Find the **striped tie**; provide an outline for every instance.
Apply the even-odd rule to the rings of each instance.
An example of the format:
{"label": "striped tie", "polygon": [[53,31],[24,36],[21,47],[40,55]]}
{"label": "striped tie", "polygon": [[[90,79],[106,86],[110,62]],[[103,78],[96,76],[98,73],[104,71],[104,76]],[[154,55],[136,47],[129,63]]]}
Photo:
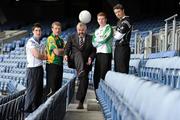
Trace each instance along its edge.
{"label": "striped tie", "polygon": [[81,36],[79,42],[80,48],[83,47],[83,38]]}

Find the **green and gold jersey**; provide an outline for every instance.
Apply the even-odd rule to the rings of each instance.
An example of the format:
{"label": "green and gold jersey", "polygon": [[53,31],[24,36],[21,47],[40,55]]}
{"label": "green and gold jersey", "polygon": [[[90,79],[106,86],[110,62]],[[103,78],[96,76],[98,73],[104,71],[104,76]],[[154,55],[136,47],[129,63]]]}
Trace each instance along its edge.
{"label": "green and gold jersey", "polygon": [[64,41],[58,36],[56,36],[52,34],[47,38],[46,44],[47,58],[48,56],[47,63],[51,64],[50,63],[54,64],[63,65],[63,56],[62,55],[60,56],[55,55],[55,52],[54,54],[53,49],[58,48],[64,48]]}

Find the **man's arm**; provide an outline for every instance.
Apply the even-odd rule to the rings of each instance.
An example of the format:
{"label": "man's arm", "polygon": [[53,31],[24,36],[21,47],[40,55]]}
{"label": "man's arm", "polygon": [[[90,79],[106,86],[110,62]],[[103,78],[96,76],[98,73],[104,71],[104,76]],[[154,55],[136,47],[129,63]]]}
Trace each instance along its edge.
{"label": "man's arm", "polygon": [[113,39],[113,30],[111,26],[109,25],[106,29],[103,34],[103,36],[96,36],[94,32],[93,39],[93,44],[96,48],[96,46],[100,46],[110,40],[111,40],[112,37]]}
{"label": "man's arm", "polygon": [[89,57],[93,59],[92,60],[95,58],[96,52],[96,48],[92,46],[91,53]]}
{"label": "man's arm", "polygon": [[58,56],[62,56],[64,53],[64,48],[54,48],[53,50],[54,54]]}
{"label": "man's arm", "polygon": [[[91,52],[89,56],[87,64],[89,65],[92,64],[93,61],[95,57],[96,53],[96,48],[92,45],[92,41],[91,43]],[[90,35],[90,40],[92,40],[93,39]]]}
{"label": "man's arm", "polygon": [[90,65],[91,65],[95,57],[96,53],[96,48],[95,47],[91,46],[93,47],[92,50],[92,51],[89,57],[88,56],[88,60],[87,64]]}
{"label": "man's arm", "polygon": [[49,40],[49,50],[53,52],[56,56],[63,56],[64,54],[64,48],[58,48],[54,39],[52,38],[48,38]]}
{"label": "man's arm", "polygon": [[100,39],[103,39],[99,41],[99,44],[103,44],[112,39],[110,38],[113,38],[113,30],[111,26],[108,26],[103,34],[102,38]]}
{"label": "man's arm", "polygon": [[68,37],[68,38],[67,42],[65,46],[64,52],[65,56],[64,54],[64,60],[67,61],[68,61],[68,56],[70,52],[72,49],[72,44],[71,37]]}
{"label": "man's arm", "polygon": [[65,52],[64,50],[65,54],[65,55],[69,55],[70,52],[72,48],[72,40],[71,39],[73,38],[69,37],[68,36],[67,42],[65,46]]}
{"label": "man's arm", "polygon": [[124,23],[121,24],[121,26],[117,26],[116,30],[114,34],[115,41],[116,40],[121,40],[124,36],[131,28],[131,27],[130,23],[126,20],[122,22]]}
{"label": "man's arm", "polygon": [[37,58],[38,59],[42,60],[46,60],[47,58],[46,54],[42,53],[41,53],[35,48],[31,48],[30,50],[33,56]]}

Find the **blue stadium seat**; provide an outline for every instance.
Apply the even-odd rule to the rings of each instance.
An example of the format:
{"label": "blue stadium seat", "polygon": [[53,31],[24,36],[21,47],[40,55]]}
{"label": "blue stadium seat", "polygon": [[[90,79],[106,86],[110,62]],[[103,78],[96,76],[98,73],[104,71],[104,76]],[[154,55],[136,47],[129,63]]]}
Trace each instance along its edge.
{"label": "blue stadium seat", "polygon": [[7,88],[10,93],[14,93],[16,90],[16,88],[18,84],[16,81],[12,80],[10,80],[7,85]]}
{"label": "blue stadium seat", "polygon": [[172,78],[172,73],[174,69],[172,68],[166,68],[164,80],[164,84],[167,85],[169,85],[170,87]]}

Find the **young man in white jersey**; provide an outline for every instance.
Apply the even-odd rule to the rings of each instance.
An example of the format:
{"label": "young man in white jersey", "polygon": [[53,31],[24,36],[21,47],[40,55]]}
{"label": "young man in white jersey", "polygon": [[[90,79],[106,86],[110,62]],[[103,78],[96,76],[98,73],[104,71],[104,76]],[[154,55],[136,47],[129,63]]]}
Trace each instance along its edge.
{"label": "young man in white jersey", "polygon": [[27,63],[27,79],[26,92],[24,110],[26,114],[33,112],[34,110],[38,108],[42,101],[43,93],[43,60],[47,60],[45,59],[47,58],[45,53],[42,49],[41,51],[40,40],[42,32],[42,28],[40,24],[39,23],[35,23],[32,28],[33,35],[28,41],[26,45]]}
{"label": "young man in white jersey", "polygon": [[97,19],[99,26],[99,28],[95,30],[94,37],[93,35],[93,40],[92,42],[94,47],[96,47],[96,57],[95,61],[94,78],[94,89],[96,90],[98,87],[100,80],[101,79],[105,80],[105,76],[107,72],[107,71],[111,70],[112,51],[112,45],[113,31],[112,27],[108,24],[107,23],[107,18],[105,13],[101,12],[97,14]]}

